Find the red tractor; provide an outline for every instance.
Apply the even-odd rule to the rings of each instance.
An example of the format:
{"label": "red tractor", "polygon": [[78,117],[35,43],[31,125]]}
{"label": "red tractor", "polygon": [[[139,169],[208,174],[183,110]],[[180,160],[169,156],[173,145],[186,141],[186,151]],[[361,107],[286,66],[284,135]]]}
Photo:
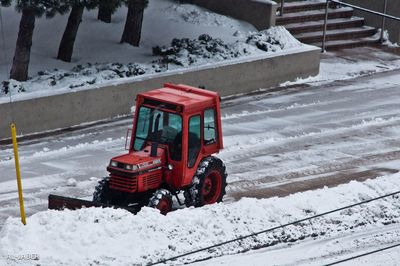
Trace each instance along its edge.
{"label": "red tractor", "polygon": [[218,153],[223,147],[220,106],[220,98],[218,93],[184,85],[165,84],[162,88],[138,94],[136,100],[136,108],[132,132],[128,149],[128,153],[112,158],[107,168],[109,176],[100,181],[95,190],[92,202],[51,195],[49,197],[49,208],[54,209],[70,208],[75,209],[84,206],[116,206],[136,210],[145,205],[159,209],[164,214],[172,210],[172,199],[174,195],[179,204],[183,205],[177,195],[183,191],[186,206],[193,206],[197,207],[222,201],[225,191],[227,174],[224,163],[212,154]]}

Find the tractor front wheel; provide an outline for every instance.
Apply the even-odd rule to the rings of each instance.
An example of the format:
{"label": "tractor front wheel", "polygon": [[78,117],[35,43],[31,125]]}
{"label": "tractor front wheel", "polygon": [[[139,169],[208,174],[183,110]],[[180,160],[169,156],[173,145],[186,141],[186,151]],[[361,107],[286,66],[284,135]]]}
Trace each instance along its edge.
{"label": "tractor front wheel", "polygon": [[166,189],[158,189],[158,190],[154,192],[153,196],[150,198],[148,206],[149,207],[155,208],[159,210],[161,214],[165,215],[172,210],[172,202],[173,204],[172,198],[172,194]]}
{"label": "tractor front wheel", "polygon": [[98,184],[95,188],[95,190],[93,194],[93,201],[98,203],[113,204],[112,200],[112,196],[111,192],[109,188],[109,179],[110,178],[106,177],[104,178],[98,182]]}
{"label": "tractor front wheel", "polygon": [[192,206],[199,207],[204,205],[211,204],[222,201],[223,196],[225,195],[226,181],[227,177],[226,168],[224,164],[220,159],[216,157],[211,156],[206,158],[201,161],[193,178],[192,184],[186,192],[185,190],[185,204],[188,206]]}

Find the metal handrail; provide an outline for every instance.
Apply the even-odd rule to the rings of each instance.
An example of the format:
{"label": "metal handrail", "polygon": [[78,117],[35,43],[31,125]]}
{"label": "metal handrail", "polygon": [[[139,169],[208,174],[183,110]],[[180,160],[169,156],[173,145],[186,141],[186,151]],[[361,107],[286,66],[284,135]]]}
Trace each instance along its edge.
{"label": "metal handrail", "polygon": [[[339,1],[335,0],[328,0],[328,1],[341,5],[351,7],[358,10],[365,11],[365,12],[381,16],[391,19],[395,20],[400,21],[400,17],[398,17],[390,15],[376,11],[365,8],[358,6],[354,5]],[[385,0],[385,6],[387,6],[387,0]]]}
{"label": "metal handrail", "polygon": [[[381,34],[380,38],[380,42],[383,43],[384,36],[385,20],[386,19],[384,15],[382,18]],[[385,0],[384,3],[383,13],[386,14],[387,10],[387,0]]]}
{"label": "metal handrail", "polygon": [[281,0],[281,6],[279,16],[283,16],[283,14],[284,10],[283,12],[284,6],[284,0]]}
{"label": "metal handrail", "polygon": [[322,52],[325,52],[326,33],[327,29],[328,11],[329,2],[335,3],[339,5],[350,7],[354,9],[366,12],[372,14],[380,16],[382,16],[382,25],[380,41],[382,42],[383,41],[383,37],[385,24],[385,20],[386,18],[398,21],[400,21],[400,17],[396,17],[391,15],[386,14],[387,8],[387,0],[384,1],[384,4],[383,13],[365,8],[358,6],[339,1],[335,0],[326,0],[325,17],[323,34],[322,47]]}

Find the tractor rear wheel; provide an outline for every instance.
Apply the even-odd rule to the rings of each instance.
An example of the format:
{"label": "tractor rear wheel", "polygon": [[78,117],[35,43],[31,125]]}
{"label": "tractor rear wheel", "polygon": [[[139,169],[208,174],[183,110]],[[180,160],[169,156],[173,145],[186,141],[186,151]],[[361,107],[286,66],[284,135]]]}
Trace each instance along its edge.
{"label": "tractor rear wheel", "polygon": [[172,198],[172,194],[166,189],[158,189],[158,190],[154,192],[153,196],[150,198],[148,206],[149,207],[155,208],[159,210],[161,214],[165,215],[172,210],[172,202],[173,204]]}
{"label": "tractor rear wheel", "polygon": [[226,168],[224,164],[220,159],[216,157],[211,156],[206,158],[201,161],[193,178],[192,184],[189,189],[185,191],[185,204],[188,206],[192,206],[199,207],[204,205],[211,204],[222,201],[222,199],[226,192],[225,193],[227,175]]}

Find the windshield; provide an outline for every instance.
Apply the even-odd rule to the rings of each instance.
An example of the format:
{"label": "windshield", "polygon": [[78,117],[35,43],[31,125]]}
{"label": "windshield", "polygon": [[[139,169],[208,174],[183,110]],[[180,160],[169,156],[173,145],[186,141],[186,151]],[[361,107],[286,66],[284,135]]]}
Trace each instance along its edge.
{"label": "windshield", "polygon": [[[156,141],[158,140],[160,144],[167,144],[169,147],[170,155],[171,159],[179,161],[181,157],[182,129],[182,118],[180,115],[163,111],[148,107],[140,106],[137,123],[133,150],[138,151],[142,150],[147,142]],[[158,126],[155,124],[158,120]]]}

